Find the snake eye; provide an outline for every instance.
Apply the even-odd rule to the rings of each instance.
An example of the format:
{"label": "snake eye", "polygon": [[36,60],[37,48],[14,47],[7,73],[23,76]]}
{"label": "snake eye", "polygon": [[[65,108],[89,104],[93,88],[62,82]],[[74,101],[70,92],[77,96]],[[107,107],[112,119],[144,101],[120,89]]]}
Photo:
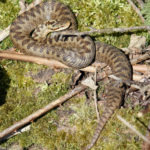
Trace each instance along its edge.
{"label": "snake eye", "polygon": [[52,25],[56,24],[56,21],[48,21],[44,24],[46,25],[49,26],[47,25]]}

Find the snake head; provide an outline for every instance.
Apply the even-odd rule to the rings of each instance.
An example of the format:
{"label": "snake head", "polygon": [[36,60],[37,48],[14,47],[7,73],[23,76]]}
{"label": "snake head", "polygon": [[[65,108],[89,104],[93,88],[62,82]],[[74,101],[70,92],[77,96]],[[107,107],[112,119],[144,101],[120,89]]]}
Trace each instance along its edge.
{"label": "snake head", "polygon": [[59,21],[54,20],[50,21],[47,21],[45,24],[47,28],[48,29],[52,32],[61,31],[66,29],[70,27],[71,23],[68,21]]}

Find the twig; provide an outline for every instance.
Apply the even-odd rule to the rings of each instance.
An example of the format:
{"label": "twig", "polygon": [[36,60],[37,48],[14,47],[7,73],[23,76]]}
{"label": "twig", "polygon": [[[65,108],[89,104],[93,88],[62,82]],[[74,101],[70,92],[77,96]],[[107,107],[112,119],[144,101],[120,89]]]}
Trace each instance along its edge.
{"label": "twig", "polygon": [[142,81],[140,80],[144,77],[141,75],[133,74],[133,80],[136,81]]}
{"label": "twig", "polygon": [[131,60],[131,64],[134,65],[145,60],[150,59],[150,52],[149,52],[145,53],[145,54],[140,56],[136,58]]}
{"label": "twig", "polygon": [[149,84],[144,86],[140,83],[138,83],[138,85],[134,82],[136,81],[129,80],[123,81],[118,77],[114,75],[109,75],[109,77],[117,81],[118,81],[118,83],[116,82],[117,85],[119,82],[122,82],[127,85],[133,88],[134,88],[138,89],[143,97],[143,100],[146,100],[150,95],[150,85]]}
{"label": "twig", "polygon": [[141,0],[137,0],[137,1],[142,9],[143,9],[144,5],[144,2]]}
{"label": "twig", "polygon": [[93,33],[102,34],[107,34],[118,33],[133,32],[142,30],[147,31],[149,31],[150,30],[150,26],[136,26],[134,27],[120,28],[111,28],[101,29],[97,29],[90,27],[89,26],[90,31],[79,32],[75,31],[62,31],[61,34],[68,35],[73,35],[71,34],[76,35],[88,35]]}
{"label": "twig", "polygon": [[149,69],[150,71],[150,66],[148,65],[143,65],[139,64],[141,65],[133,65],[133,70],[146,74],[148,74]]}
{"label": "twig", "polygon": [[[143,143],[142,150],[150,150],[150,143],[144,142]],[[150,123],[149,121],[148,129],[146,135],[147,139],[149,139],[150,141]]]}
{"label": "twig", "polygon": [[[65,65],[58,61],[52,59],[48,59],[39,57],[26,55],[15,52],[7,51],[7,50],[5,51],[0,51],[0,58],[6,59],[17,60],[29,62],[35,63],[48,66],[52,68],[69,68],[69,67]],[[91,72],[95,72],[95,67],[91,66],[89,66],[80,70],[83,70],[81,71]],[[142,77],[141,76],[137,78],[137,77],[138,76],[133,74],[133,79],[138,80]],[[135,67],[135,70],[140,71],[138,68],[139,67],[133,66],[133,70]],[[143,66],[142,69],[147,68],[145,69],[150,69],[147,67]],[[142,70],[141,71],[142,73]]]}
{"label": "twig", "polygon": [[[26,55],[17,53],[11,52],[0,51],[0,58],[6,59],[17,60],[29,62],[40,64],[48,66],[55,68],[69,68],[69,67],[65,65],[58,61],[52,59],[48,59],[39,57]],[[95,68],[91,66],[89,66],[80,70],[90,72],[95,72]]]}
{"label": "twig", "polygon": [[0,32],[0,42],[6,38],[9,34],[10,26],[7,27],[7,28],[1,31]]}
{"label": "twig", "polygon": [[44,114],[55,107],[58,106],[67,100],[79,93],[87,88],[87,87],[83,85],[80,85],[76,87],[72,90],[63,96],[56,100],[50,103],[44,107],[33,113],[27,117],[17,122],[13,125],[9,127],[1,132],[0,133],[0,140],[4,140],[1,138],[3,138],[9,134],[16,131],[16,130],[29,123],[33,121],[38,117]]}
{"label": "twig", "polygon": [[[86,86],[81,84],[81,85],[76,86],[75,88],[63,96],[54,101],[50,103],[44,107],[33,113],[27,117],[17,122],[13,125],[9,127],[1,132],[0,133],[0,141],[1,141],[8,135],[14,132],[19,129],[23,126],[27,124],[28,124],[33,121],[37,118],[54,108],[58,106],[68,100],[72,97],[83,91],[89,87]],[[100,79],[97,79],[97,83],[98,82],[102,79],[98,78]]]}
{"label": "twig", "polygon": [[57,62],[57,64],[55,60],[50,60],[49,62],[49,60],[44,58],[38,57],[27,55],[22,54],[18,53],[10,52],[0,51],[0,58],[6,59],[17,60],[29,62],[40,64],[42,64],[48,66],[54,67],[58,68],[56,67],[65,68],[68,66],[62,65],[64,64]]}
{"label": "twig", "polygon": [[23,13],[26,9],[25,2],[25,0],[20,0],[19,2],[20,10],[19,14]]}
{"label": "twig", "polygon": [[128,122],[119,115],[117,115],[117,118],[130,129],[135,133],[142,139],[146,142],[150,144],[150,141],[138,131]]}
{"label": "twig", "polygon": [[[99,30],[89,27],[90,29],[90,31],[88,31],[77,33],[71,32],[74,34],[81,35],[86,34],[90,34],[94,33],[105,34],[103,33],[107,34],[116,33],[120,32],[118,33],[130,32],[134,32],[136,30],[150,30],[150,26],[137,26],[137,27],[121,28],[111,28],[101,29]],[[25,8],[24,4],[23,6],[24,0],[22,0],[21,2],[20,0],[20,5],[22,9],[21,10],[19,14],[23,13],[24,11],[28,10],[33,7],[40,3],[43,0],[36,0],[32,3],[25,9]],[[9,34],[9,30],[10,26],[7,27],[7,28],[1,31],[0,32],[0,41],[1,41],[6,38]],[[67,34],[67,32],[64,32],[64,34]],[[128,0],[129,2],[131,1],[129,0]],[[68,34],[70,34],[69,32]]]}
{"label": "twig", "polygon": [[[133,32],[138,31],[145,30],[143,31],[148,31],[150,30],[150,26],[134,26],[136,27],[121,28],[113,28],[99,29],[100,30],[89,27],[90,29],[90,31],[79,32],[73,31],[69,32],[71,31],[62,31],[61,34],[70,35],[70,34],[73,35],[71,34],[76,35],[86,35],[84,34],[88,35],[94,33],[101,34],[105,34],[120,33]],[[6,38],[9,34],[9,30],[10,26],[8,27],[4,30],[0,31],[0,41],[1,41]]]}
{"label": "twig", "polygon": [[[24,127],[20,129],[19,128],[16,132],[10,133],[10,134],[5,136],[4,138],[0,139],[0,142],[4,140],[6,140],[10,138],[19,134],[23,134],[22,133],[30,130],[31,126],[32,125],[28,125]],[[0,150],[1,150],[1,149],[0,148]]]}
{"label": "twig", "polygon": [[[96,93],[97,89],[94,89],[94,100],[96,112],[98,121],[100,121],[100,117],[97,103],[97,91]],[[96,86],[97,76],[97,68],[96,66],[95,73],[95,77],[94,82],[95,80],[95,84]]]}
{"label": "twig", "polygon": [[131,0],[127,0],[128,2],[132,7],[138,15],[143,23],[145,22],[145,20],[140,11]]}

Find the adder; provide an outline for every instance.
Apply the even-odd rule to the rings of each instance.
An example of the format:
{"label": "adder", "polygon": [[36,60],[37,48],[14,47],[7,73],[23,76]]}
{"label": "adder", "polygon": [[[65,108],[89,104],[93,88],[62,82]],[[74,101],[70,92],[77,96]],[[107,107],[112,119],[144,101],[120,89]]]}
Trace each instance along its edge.
{"label": "adder", "polygon": [[[61,3],[53,0],[49,0],[41,3],[27,11],[17,17],[12,24],[10,30],[10,35],[11,39],[16,47],[26,54],[31,55],[48,58],[53,58],[60,61],[65,64],[73,68],[78,69],[85,67],[91,64],[95,60],[105,63],[110,66],[114,75],[118,77],[123,81],[130,80],[132,76],[131,73],[131,66],[128,60],[123,52],[117,48],[107,44],[99,42],[93,42],[90,36],[86,35],[81,35],[71,34],[71,32],[77,32],[77,24],[76,19],[74,15],[68,7]],[[91,143],[84,148],[86,150],[91,149],[96,142],[98,138],[106,123],[116,109],[119,108],[122,102],[126,87],[122,81],[119,85],[120,86],[116,86],[116,81],[110,78],[110,82],[106,90],[106,99],[107,101],[106,108],[103,113],[98,124],[96,131],[92,139]],[[67,32],[70,30],[70,35],[65,35],[65,31]],[[52,35],[48,34],[53,31]],[[61,33],[63,30],[63,34]]]}

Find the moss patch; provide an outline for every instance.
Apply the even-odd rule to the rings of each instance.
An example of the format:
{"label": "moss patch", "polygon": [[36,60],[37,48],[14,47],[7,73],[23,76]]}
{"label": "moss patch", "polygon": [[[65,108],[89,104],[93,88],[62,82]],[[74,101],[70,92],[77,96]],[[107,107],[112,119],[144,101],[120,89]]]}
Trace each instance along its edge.
{"label": "moss patch", "polygon": [[[29,72],[36,72],[46,67],[40,65],[16,61],[6,60],[2,60],[0,63],[0,104],[0,131],[11,125],[15,122],[23,118],[52,101],[65,94],[69,89],[69,81],[71,76],[60,73],[55,74],[52,78],[52,82],[49,86],[47,83],[35,83],[32,78],[25,76]],[[92,101],[88,106],[84,96],[79,96],[72,99],[60,107],[49,112],[34,122],[31,126],[30,131],[25,132],[10,139],[1,145],[5,147],[14,142],[17,142],[24,147],[28,147],[33,144],[39,144],[49,149],[56,149],[77,150],[89,143],[96,126],[96,115]],[[88,27],[93,27],[99,29],[115,27],[123,27],[136,26],[141,24],[140,20],[129,4],[124,0],[118,0],[114,1],[110,0],[60,0],[71,7],[72,11],[76,14],[79,26],[79,30],[82,31],[88,30]],[[129,135],[130,131],[116,119],[115,114],[107,125],[98,142],[93,149],[103,150],[116,149],[124,150],[129,149],[140,150],[141,140],[134,134]],[[18,4],[18,0],[8,0],[4,1],[0,1],[0,30],[8,26],[17,15],[19,9]],[[96,40],[100,40],[119,47],[127,46],[130,38],[130,34],[113,34],[109,35],[92,35]],[[142,128],[140,124],[136,120],[136,114],[141,109],[137,106],[134,110],[130,109],[122,109],[116,112],[133,123],[144,135],[146,130]],[[0,43],[0,49],[6,49],[12,46],[12,44],[8,37]],[[143,117],[143,122],[148,123],[149,117],[148,115]],[[40,90],[38,94],[34,94],[38,87]],[[30,3],[32,1],[28,0],[26,1]]]}

